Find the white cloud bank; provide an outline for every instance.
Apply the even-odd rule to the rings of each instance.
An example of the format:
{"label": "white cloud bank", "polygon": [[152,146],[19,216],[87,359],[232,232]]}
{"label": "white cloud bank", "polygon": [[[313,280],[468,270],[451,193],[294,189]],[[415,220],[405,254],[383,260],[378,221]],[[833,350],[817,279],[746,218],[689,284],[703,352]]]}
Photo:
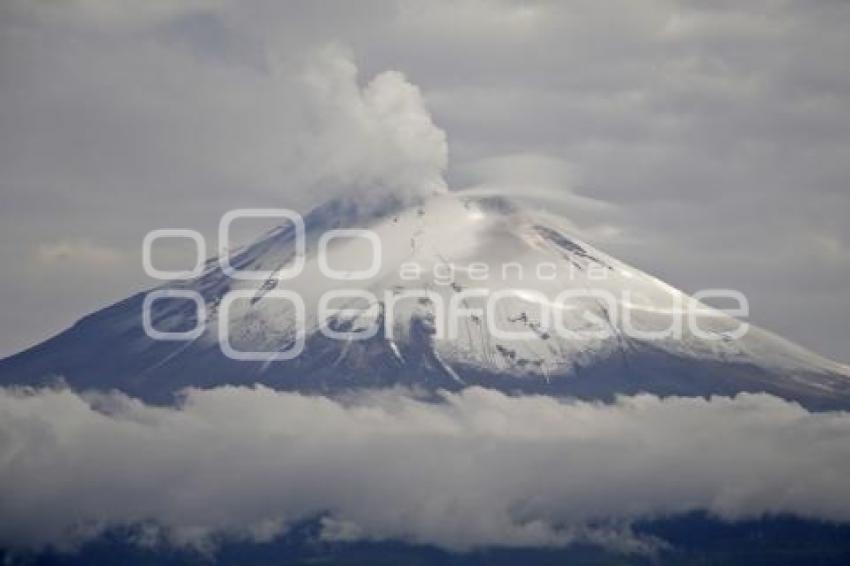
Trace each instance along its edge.
{"label": "white cloud bank", "polygon": [[545,397],[512,397],[478,387],[445,396],[442,403],[428,403],[399,390],[363,393],[345,402],[257,388],[224,387],[211,390],[189,390],[179,408],[149,406],[117,394],[82,397],[68,390],[0,390],[0,546],[72,545],[110,526],[154,521],[174,543],[203,544],[211,533],[267,539],[293,522],[326,513],[324,537],[355,539],[402,539],[462,550],[480,545],[555,545],[568,543],[592,521],[621,526],[630,520],[702,509],[731,520],[778,512],[836,521],[850,521],[850,413],[814,413],[767,395],[706,399],[627,397],[612,405],[560,401]]}

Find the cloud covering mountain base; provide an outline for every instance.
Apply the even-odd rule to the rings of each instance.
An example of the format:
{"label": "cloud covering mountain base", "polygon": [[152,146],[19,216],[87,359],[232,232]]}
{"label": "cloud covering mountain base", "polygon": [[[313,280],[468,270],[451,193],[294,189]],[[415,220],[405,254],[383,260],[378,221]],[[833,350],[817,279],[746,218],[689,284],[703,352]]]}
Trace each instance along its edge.
{"label": "cloud covering mountain base", "polygon": [[437,402],[407,390],[368,391],[339,400],[275,391],[260,386],[189,390],[175,407],[150,406],[120,394],[80,394],[64,389],[1,389],[0,399],[0,546],[10,548],[72,547],[110,528],[136,524],[156,525],[157,534],[176,544],[204,547],[216,533],[267,541],[297,522],[322,517],[323,538],[337,540],[405,540],[460,551],[482,546],[558,546],[583,538],[620,545],[616,531],[634,520],[703,510],[726,521],[780,513],[839,522],[850,521],[850,413],[811,413],[797,405],[764,394],[710,399],[627,396],[610,405],[531,396],[513,397],[480,387],[443,395]]}

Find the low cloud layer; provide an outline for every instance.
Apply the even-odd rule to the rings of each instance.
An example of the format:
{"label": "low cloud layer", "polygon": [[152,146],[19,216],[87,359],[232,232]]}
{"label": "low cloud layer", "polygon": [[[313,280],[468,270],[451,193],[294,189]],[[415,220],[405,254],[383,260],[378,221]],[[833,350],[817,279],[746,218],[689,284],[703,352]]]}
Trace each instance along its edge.
{"label": "low cloud layer", "polygon": [[0,545],[18,547],[71,546],[111,526],[154,522],[173,543],[204,546],[213,533],[267,540],[297,521],[323,516],[324,537],[339,539],[400,539],[462,550],[482,545],[548,546],[564,544],[593,532],[587,525],[627,525],[630,520],[704,509],[728,521],[782,512],[826,520],[850,521],[850,413],[810,413],[796,405],[763,394],[707,399],[624,397],[613,405],[561,401],[544,397],[514,397],[473,387],[433,403],[401,390],[369,392],[341,401],[257,388],[224,387],[211,390],[189,390],[179,407],[148,406],[118,394],[82,396],[67,390],[0,390]]}

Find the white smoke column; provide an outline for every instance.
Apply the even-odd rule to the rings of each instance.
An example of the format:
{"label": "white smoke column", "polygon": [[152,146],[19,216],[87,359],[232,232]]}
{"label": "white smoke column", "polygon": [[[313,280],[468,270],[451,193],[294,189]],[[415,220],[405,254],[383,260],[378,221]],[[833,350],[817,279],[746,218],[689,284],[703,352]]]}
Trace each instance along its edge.
{"label": "white smoke column", "polygon": [[389,194],[408,200],[447,190],[443,175],[447,167],[448,151],[445,133],[434,124],[418,87],[410,83],[402,73],[393,70],[380,73],[362,88],[358,84],[358,70],[350,54],[338,47],[327,47],[313,57],[302,77],[309,97],[310,128],[316,133],[304,136],[302,168],[317,175],[320,185],[331,191],[356,191],[361,195],[384,197]]}
{"label": "white smoke column", "polygon": [[82,397],[68,390],[0,390],[0,546],[37,547],[47,544],[69,545],[111,526],[154,521],[175,543],[203,544],[214,532],[265,540],[298,521],[323,515],[326,539],[400,539],[462,550],[484,545],[542,546],[567,544],[592,523],[626,524],[637,517],[657,517],[703,509],[729,521],[772,513],[790,513],[809,518],[850,522],[850,413],[810,413],[799,406],[765,395],[741,395],[735,398],[659,398],[647,395],[621,399],[615,404],[567,402],[547,397],[512,397],[479,387],[444,395],[440,403],[422,401],[402,390],[365,392],[343,402],[256,387],[189,390],[179,407],[151,407],[118,394]]}

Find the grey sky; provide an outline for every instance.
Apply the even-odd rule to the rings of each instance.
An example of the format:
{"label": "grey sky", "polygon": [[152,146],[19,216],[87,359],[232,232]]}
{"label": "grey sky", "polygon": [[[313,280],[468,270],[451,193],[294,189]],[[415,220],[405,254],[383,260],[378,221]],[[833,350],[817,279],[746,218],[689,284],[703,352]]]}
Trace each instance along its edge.
{"label": "grey sky", "polygon": [[[361,93],[345,69],[321,67],[356,62],[360,87],[385,70],[398,70],[420,88],[433,121],[446,133],[449,150],[447,181],[453,189],[483,183],[524,189],[537,188],[595,200],[565,199],[559,206],[599,247],[685,290],[722,286],[740,289],[749,296],[755,322],[841,361],[850,361],[846,348],[850,334],[850,224],[845,220],[850,210],[850,4],[843,2],[493,2],[238,2],[145,3],[123,8],[97,0],[41,4],[14,0],[0,5],[0,263],[2,271],[0,353],[12,353],[70,325],[77,318],[148,284],[141,270],[140,245],[146,231],[161,227],[190,227],[211,235],[222,211],[235,206],[286,206],[303,209],[352,184],[403,179],[410,156],[393,154],[362,118]],[[329,80],[323,99],[305,75],[306,68]]]}

